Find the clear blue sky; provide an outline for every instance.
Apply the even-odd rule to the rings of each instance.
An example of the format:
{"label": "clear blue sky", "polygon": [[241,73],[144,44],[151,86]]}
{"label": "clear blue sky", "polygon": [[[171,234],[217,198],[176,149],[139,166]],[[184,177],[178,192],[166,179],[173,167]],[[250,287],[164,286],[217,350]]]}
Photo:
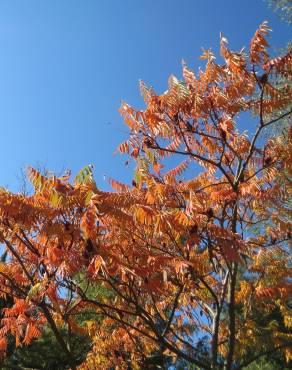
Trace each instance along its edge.
{"label": "clear blue sky", "polygon": [[122,98],[134,106],[143,107],[143,102],[138,89],[138,81],[141,77],[147,84],[153,85],[158,93],[165,91],[168,74],[181,75],[181,59],[185,60],[192,67],[197,66],[202,47],[211,47],[217,52],[220,30],[227,37],[233,50],[247,45],[258,24],[267,19],[273,29],[271,44],[275,47],[284,46],[291,37],[291,29],[274,14],[263,0],[85,0],[0,0],[0,125],[1,129],[0,184],[14,190],[18,187],[17,173],[20,167],[40,163],[57,172],[68,167],[75,173],[86,164],[93,163],[95,167],[95,176],[99,186],[104,187],[103,175],[106,174],[117,179],[128,180],[133,174],[124,164],[126,157],[112,154],[119,142],[126,138],[126,129],[117,111]]}

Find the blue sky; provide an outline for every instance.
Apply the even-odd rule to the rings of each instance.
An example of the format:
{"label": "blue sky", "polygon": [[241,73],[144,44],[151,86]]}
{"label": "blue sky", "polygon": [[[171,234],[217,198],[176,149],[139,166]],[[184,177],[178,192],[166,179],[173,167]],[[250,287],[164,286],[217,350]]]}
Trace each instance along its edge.
{"label": "blue sky", "polygon": [[142,79],[148,84],[153,85],[159,94],[166,90],[167,79],[170,74],[181,75],[181,59],[197,70],[199,56],[203,47],[217,51],[220,31],[227,37],[232,49],[248,46],[250,38],[259,24],[266,18],[273,29],[271,45],[275,47],[284,46],[291,37],[291,29],[274,14],[263,0],[122,0],[18,0],[0,0],[0,126],[1,130],[0,185],[17,191],[19,182],[16,175],[21,167],[40,163],[57,173],[63,168],[71,168],[74,173],[87,164],[94,163],[97,186],[106,187],[103,174],[129,182],[133,172],[125,166],[126,157],[112,154],[116,147],[127,135],[127,129],[117,111],[122,99],[137,107],[144,107],[138,88],[138,80]]}

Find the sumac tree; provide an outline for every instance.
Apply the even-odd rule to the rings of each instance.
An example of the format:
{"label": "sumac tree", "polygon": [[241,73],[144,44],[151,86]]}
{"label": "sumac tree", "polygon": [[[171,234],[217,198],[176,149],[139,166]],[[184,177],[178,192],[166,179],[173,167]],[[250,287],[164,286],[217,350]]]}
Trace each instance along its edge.
{"label": "sumac tree", "polygon": [[[89,334],[94,345],[80,369],[132,368],[141,369],[167,367],[170,362],[206,369],[241,369],[269,353],[284,352],[288,362],[292,356],[291,278],[290,227],[288,195],[291,191],[292,131],[286,132],[287,138],[263,136],[264,129],[284,118],[291,118],[291,85],[273,86],[274,75],[291,78],[291,53],[270,60],[267,50],[268,27],[265,21],[252,38],[248,52],[230,50],[224,37],[220,41],[223,64],[217,64],[211,50],[206,50],[202,57],[207,66],[196,75],[184,64],[182,81],[171,75],[168,90],[160,96],[141,82],[141,89],[147,107],[141,111],[123,103],[120,110],[130,130],[129,139],[120,145],[119,150],[130,155],[137,165],[132,187],[110,179],[115,191],[107,192],[98,189],[93,180],[91,167],[83,168],[71,185],[68,174],[60,178],[43,176],[31,168],[28,174],[36,190],[31,197],[0,190],[0,240],[9,255],[9,260],[0,266],[1,294],[13,296],[13,306],[4,310],[0,333],[0,348],[5,355],[6,335],[12,333],[20,346],[40,336],[45,323],[50,326],[72,369],[78,366],[60,329],[64,324],[69,330]],[[90,311],[90,319],[80,326],[77,317]],[[239,121],[246,120],[247,131],[241,132]]]}

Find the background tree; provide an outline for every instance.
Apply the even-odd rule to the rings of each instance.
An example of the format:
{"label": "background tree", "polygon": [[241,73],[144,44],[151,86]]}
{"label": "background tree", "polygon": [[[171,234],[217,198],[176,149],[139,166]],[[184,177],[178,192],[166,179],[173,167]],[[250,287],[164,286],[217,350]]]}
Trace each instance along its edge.
{"label": "background tree", "polygon": [[[284,0],[268,0],[267,2],[270,7],[280,16],[283,21],[290,25],[291,25],[292,21],[292,6],[290,1]],[[289,117],[285,117],[282,121],[270,126],[265,132],[266,134],[271,136],[276,135],[281,131],[289,129],[290,125]],[[285,74],[276,75],[273,76],[274,80],[273,82],[273,86],[278,89],[282,89],[289,85],[291,89],[291,78],[286,78]],[[290,40],[286,47],[282,47],[278,52],[279,54],[284,55],[292,51],[292,45]],[[291,65],[287,64],[286,68],[290,70],[289,75],[291,72]],[[281,113],[280,111],[278,112],[274,111],[273,114]]]}
{"label": "background tree", "polygon": [[[48,326],[44,326],[41,337],[34,341],[30,344],[25,346],[15,348],[13,341],[8,349],[7,356],[3,362],[2,369],[7,370],[33,369],[36,370],[60,370],[69,369],[68,360],[63,351],[60,350],[60,347],[52,331]],[[71,336],[70,341],[72,354],[77,363],[81,363],[85,360],[87,352],[90,350],[90,343],[87,336],[73,333],[70,333]],[[68,332],[65,327],[60,331],[64,338],[68,338]]]}
{"label": "background tree", "polygon": [[289,0],[268,0],[268,4],[278,13],[283,20],[290,24],[292,23],[292,8],[291,1]]}

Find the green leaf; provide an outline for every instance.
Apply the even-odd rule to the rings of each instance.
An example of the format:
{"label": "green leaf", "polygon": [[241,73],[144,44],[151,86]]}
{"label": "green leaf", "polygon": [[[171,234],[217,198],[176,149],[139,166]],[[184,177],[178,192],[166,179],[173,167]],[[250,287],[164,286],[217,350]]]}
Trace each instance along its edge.
{"label": "green leaf", "polygon": [[93,194],[94,194],[92,190],[90,190],[86,193],[85,202],[85,206],[86,208],[89,204]]}
{"label": "green leaf", "polygon": [[145,149],[145,151],[146,155],[150,162],[151,163],[153,164],[155,160],[155,156],[153,151],[149,149]]}
{"label": "green leaf", "polygon": [[85,166],[84,168],[79,171],[74,180],[74,184],[76,185],[83,184],[95,184],[95,182],[93,178],[93,165],[90,164],[90,165]]}
{"label": "green leaf", "polygon": [[42,288],[42,284],[40,283],[38,283],[33,286],[32,286],[27,295],[26,300],[26,301],[30,300],[36,296],[41,290]]}
{"label": "green leaf", "polygon": [[135,170],[134,177],[135,181],[138,186],[140,185],[143,179],[143,177],[140,171],[138,169],[136,172]]}

